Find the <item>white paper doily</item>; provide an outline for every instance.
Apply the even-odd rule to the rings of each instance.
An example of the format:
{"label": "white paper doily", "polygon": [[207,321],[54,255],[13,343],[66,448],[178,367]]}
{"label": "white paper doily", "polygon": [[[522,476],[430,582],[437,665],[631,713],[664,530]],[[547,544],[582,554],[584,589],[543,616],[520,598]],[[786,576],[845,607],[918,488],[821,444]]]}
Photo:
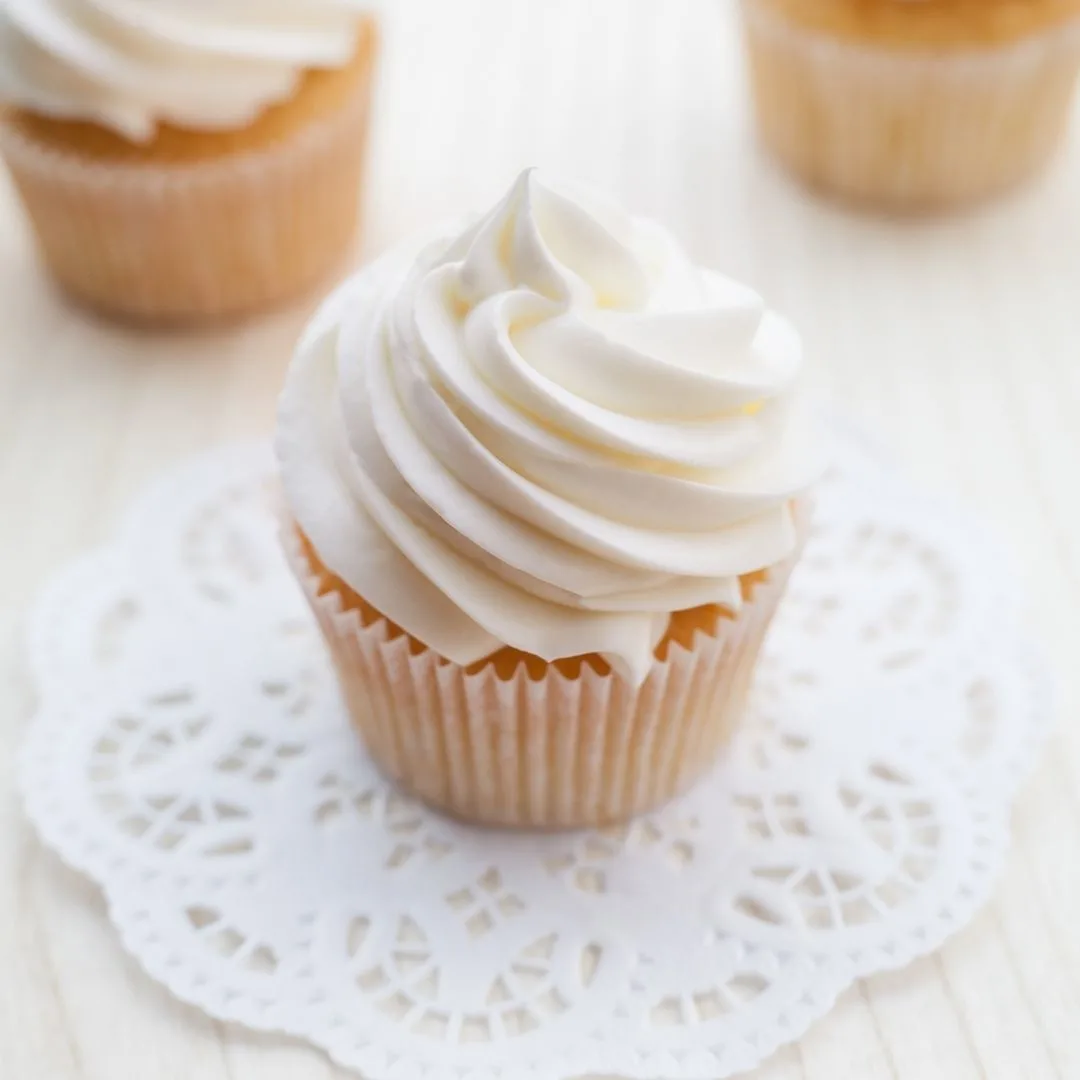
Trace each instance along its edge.
{"label": "white paper doily", "polygon": [[624,829],[569,835],[508,835],[455,825],[394,792],[369,765],[345,721],[312,621],[277,549],[272,461],[265,447],[218,451],[165,477],[136,507],[114,545],[70,567],[45,594],[32,616],[29,654],[41,696],[22,762],[28,812],[48,844],[101,885],[124,945],[156,980],[214,1017],[305,1038],[371,1079],[565,1077],[594,1071],[643,1078],[720,1078],[748,1069],[809,1026],[857,976],[902,965],[936,947],[985,901],[1006,848],[1011,799],[1049,725],[1047,681],[1019,623],[1012,577],[985,537],[945,507],[918,497],[851,432],[838,436],[837,464],[820,494],[816,527],[760,666],[750,716],[726,762],[691,796]]}

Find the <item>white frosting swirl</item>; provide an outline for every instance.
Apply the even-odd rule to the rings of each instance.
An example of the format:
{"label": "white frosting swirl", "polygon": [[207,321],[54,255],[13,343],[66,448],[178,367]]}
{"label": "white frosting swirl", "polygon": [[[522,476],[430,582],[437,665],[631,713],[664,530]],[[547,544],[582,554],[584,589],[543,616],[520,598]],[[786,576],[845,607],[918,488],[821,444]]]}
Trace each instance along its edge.
{"label": "white frosting swirl", "polygon": [[751,291],[692,264],[667,231],[585,197],[563,194],[527,171],[495,211],[453,241],[438,240],[404,273],[387,261],[353,279],[309,331],[294,360],[280,406],[278,452],[291,511],[327,566],[391,620],[447,658],[468,665],[508,645],[548,660],[596,652],[634,684],[644,679],[672,612],[709,603],[740,607],[738,576],[784,560],[797,544],[790,504],[819,473],[794,389],[802,354],[797,334]]}
{"label": "white frosting swirl", "polygon": [[0,0],[0,101],[51,116],[97,122],[140,142],[152,136],[159,121],[199,130],[234,129],[249,123],[266,107],[289,97],[304,69],[343,67],[354,53],[361,18],[372,7],[369,0],[141,0]]}

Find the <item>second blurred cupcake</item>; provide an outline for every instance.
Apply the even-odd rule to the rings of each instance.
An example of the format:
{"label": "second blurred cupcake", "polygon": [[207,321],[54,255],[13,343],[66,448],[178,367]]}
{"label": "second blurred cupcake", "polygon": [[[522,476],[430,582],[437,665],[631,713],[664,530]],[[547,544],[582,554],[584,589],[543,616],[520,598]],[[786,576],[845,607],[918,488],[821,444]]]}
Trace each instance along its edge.
{"label": "second blurred cupcake", "polygon": [[263,5],[227,0],[201,5],[170,0],[0,0],[0,147],[29,215],[47,265],[65,288],[90,305],[125,318],[187,323],[243,313],[286,299],[319,279],[344,255],[355,230],[376,43],[375,28],[366,0],[295,0]]}
{"label": "second blurred cupcake", "polygon": [[1080,57],[1080,0],[743,0],[757,113],[765,143],[792,170],[811,185],[854,200],[903,208],[931,208],[975,199],[1011,185],[1039,168],[1057,147],[1069,113]]}

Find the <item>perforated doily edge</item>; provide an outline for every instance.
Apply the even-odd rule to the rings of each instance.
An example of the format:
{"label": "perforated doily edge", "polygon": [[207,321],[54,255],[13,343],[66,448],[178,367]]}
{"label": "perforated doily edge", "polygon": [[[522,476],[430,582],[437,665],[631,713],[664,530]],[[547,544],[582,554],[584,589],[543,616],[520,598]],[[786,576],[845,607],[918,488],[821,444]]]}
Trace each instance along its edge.
{"label": "perforated doily edge", "polygon": [[[74,698],[69,692],[52,692],[48,672],[35,664],[32,647],[29,666],[38,703],[19,758],[18,783],[26,813],[41,839],[71,869],[92,879],[103,891],[109,917],[125,949],[143,971],[178,999],[217,1019],[265,1033],[286,1035],[318,1046],[341,1066],[375,1076],[430,1077],[450,1075],[429,1064],[411,1064],[374,1047],[359,1053],[342,1049],[300,1016],[261,1011],[251,999],[231,993],[226,1003],[217,995],[194,992],[192,986],[212,986],[212,979],[134,932],[120,914],[127,908],[123,899],[137,883],[132,864],[123,859],[101,860],[98,846],[86,838],[79,821],[57,815],[43,799],[43,775],[50,769],[50,744],[62,736]],[[551,1056],[541,1063],[514,1064],[513,1076],[538,1080],[598,1070],[640,1080],[671,1074],[687,1080],[720,1080],[752,1067],[801,1036],[830,1010],[839,996],[862,977],[903,967],[934,952],[963,927],[990,901],[1010,850],[1009,805],[993,815],[1000,841],[990,847],[974,881],[942,917],[932,924],[905,932],[905,942],[917,947],[858,951],[839,958],[807,950],[799,954],[818,966],[815,988],[784,1013],[783,1035],[758,1038],[718,1056],[713,1050],[615,1052],[607,1043],[593,1051],[575,1044],[571,1057]],[[137,500],[110,543],[75,560],[57,574],[40,595],[26,622],[29,637],[45,634],[66,589],[89,574],[114,575],[123,562],[121,553],[132,542],[157,496],[173,488],[181,473],[191,485],[210,468],[220,482],[223,470],[233,482],[269,471],[273,458],[264,443],[247,443],[214,449],[182,464],[152,485],[147,496]],[[1034,769],[1038,753],[1054,726],[1052,682],[1045,659],[1031,636],[1018,631],[1011,633],[1008,651],[1025,671],[1031,696],[1027,736],[1007,770],[1011,798]],[[842,437],[857,443],[899,480],[874,439],[841,416],[838,425]],[[1006,553],[984,533],[984,552],[1007,569],[1012,567]],[[476,1077],[498,1075],[479,1068]]]}
{"label": "perforated doily edge", "polygon": [[[785,1010],[783,1022],[773,1019],[772,1026],[785,1029],[782,1038],[761,1034],[725,1050],[650,1051],[645,1053],[598,1043],[595,1051],[577,1042],[570,1049],[548,1055],[541,1061],[517,1062],[505,1073],[517,1080],[562,1080],[591,1073],[614,1075],[631,1080],[654,1080],[658,1077],[676,1076],[683,1080],[725,1080],[755,1067],[787,1045],[797,1041],[833,1008],[838,998],[857,981],[831,961],[816,961],[815,988]],[[125,888],[119,881],[113,889],[103,888],[107,912],[125,950],[146,975],[165,988],[175,999],[218,1020],[236,1024],[252,1031],[292,1038],[319,1049],[340,1067],[372,1077],[401,1077],[410,1080],[492,1080],[505,1074],[481,1066],[470,1070],[440,1068],[437,1064],[399,1057],[373,1046],[359,1053],[321,1035],[313,1012],[310,1025],[303,1022],[304,1013],[263,1012],[249,999],[238,997],[226,1004],[213,995],[194,992],[189,988],[201,978],[210,982],[198,969],[170,962],[170,955],[126,928],[120,914],[125,907],[114,891]]]}

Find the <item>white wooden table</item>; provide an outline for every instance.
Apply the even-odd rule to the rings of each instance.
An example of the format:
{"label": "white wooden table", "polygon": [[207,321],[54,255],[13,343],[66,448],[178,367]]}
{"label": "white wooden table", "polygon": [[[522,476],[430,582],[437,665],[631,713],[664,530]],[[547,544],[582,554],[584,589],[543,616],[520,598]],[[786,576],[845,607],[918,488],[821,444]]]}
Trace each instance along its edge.
{"label": "white wooden table", "polygon": [[[1060,732],[1015,813],[1015,848],[993,904],[937,956],[847,992],[834,1014],[756,1074],[763,1080],[965,1080],[978,1077],[1023,1080],[1080,1077],[1080,402],[1080,134],[1052,174],[1027,192],[976,214],[938,222],[889,223],[845,213],[805,196],[759,159],[751,139],[727,0],[396,0],[389,24],[367,205],[366,255],[449,214],[487,204],[527,162],[606,186],[632,207],[667,220],[702,259],[747,280],[802,325],[819,384],[881,435],[925,484],[961,499],[1004,535],[1027,578],[1034,621],[1061,675]],[[338,1075],[319,1053],[221,1026],[168,999],[119,950],[95,891],[41,849],[21,820],[11,785],[15,749],[33,701],[20,667],[19,615],[54,568],[106,535],[129,498],[162,467],[212,443],[267,432],[289,348],[314,301],[236,329],[168,336],[117,329],[69,307],[43,281],[7,187],[0,186],[0,1073],[3,1080],[319,1080]]]}

